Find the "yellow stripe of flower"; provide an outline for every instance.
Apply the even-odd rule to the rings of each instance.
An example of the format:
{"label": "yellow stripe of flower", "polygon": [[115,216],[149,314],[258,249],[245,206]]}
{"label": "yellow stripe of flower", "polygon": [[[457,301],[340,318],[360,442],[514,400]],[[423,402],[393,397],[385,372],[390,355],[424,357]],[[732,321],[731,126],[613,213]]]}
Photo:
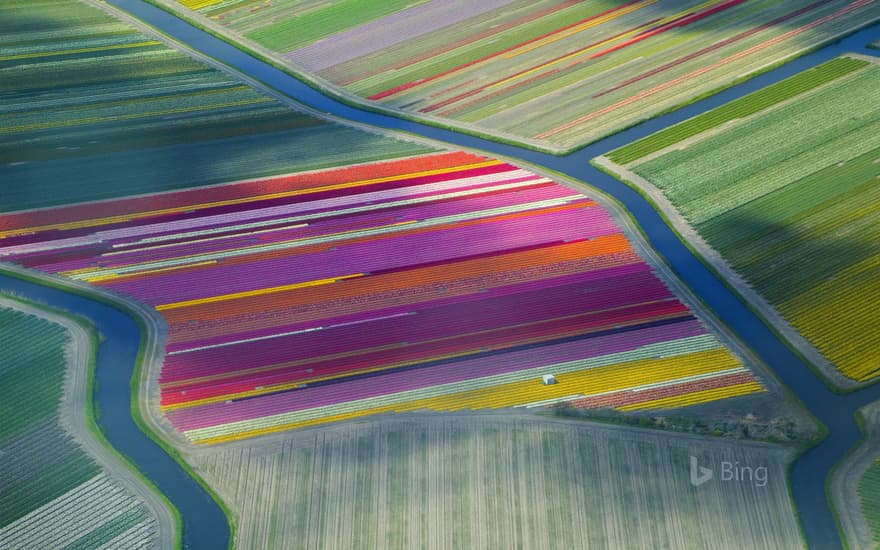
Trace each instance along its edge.
{"label": "yellow stripe of flower", "polygon": [[252,437],[312,425],[336,421],[383,412],[406,412],[427,409],[442,411],[487,408],[501,408],[581,393],[588,395],[633,387],[718,371],[740,366],[739,361],[725,347],[660,359],[643,359],[557,375],[557,385],[543,386],[538,378],[450,394],[382,406],[309,420],[274,425],[217,436],[193,440],[199,444],[210,444]]}
{"label": "yellow stripe of flower", "polygon": [[216,264],[217,260],[210,260],[191,264],[161,268],[133,273],[121,274],[112,273],[83,279],[88,282],[100,282],[134,276],[179,270],[194,267]]}
{"label": "yellow stripe of flower", "polygon": [[101,51],[105,51],[158,45],[162,43],[155,40],[149,40],[133,43],[110,45],[54,51],[42,52],[35,52],[20,54],[0,56],[0,61],[4,61],[65,55]]}
{"label": "yellow stripe of flower", "polygon": [[219,3],[223,0],[179,0],[181,4],[190,9],[197,10],[206,7],[208,7]]}
{"label": "yellow stripe of flower", "polygon": [[364,273],[357,273],[333,278],[329,278],[273,287],[209,297],[166,304],[156,306],[157,311],[161,311],[229,300],[240,298],[283,292],[290,290],[334,283],[340,281],[355,278],[362,277]]}
{"label": "yellow stripe of flower", "polygon": [[394,181],[415,177],[430,176],[503,164],[501,160],[494,160],[410,173],[368,179],[307,189],[282,192],[191,205],[187,205],[139,213],[113,216],[23,228],[0,232],[0,238],[51,230],[64,230],[77,229],[126,222],[141,217],[151,217],[197,210],[293,196]]}

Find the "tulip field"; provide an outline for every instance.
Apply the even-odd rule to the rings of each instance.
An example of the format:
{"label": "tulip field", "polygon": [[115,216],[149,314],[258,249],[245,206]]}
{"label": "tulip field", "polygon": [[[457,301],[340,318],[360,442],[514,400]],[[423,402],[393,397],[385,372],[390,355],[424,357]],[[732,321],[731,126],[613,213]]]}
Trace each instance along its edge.
{"label": "tulip field", "polygon": [[[156,308],[170,325],[166,355],[159,379],[162,411],[173,426],[195,443],[215,443],[388,411],[485,409],[540,406],[601,397],[601,406],[671,408],[764,391],[762,384],[668,288],[634,250],[606,209],[581,193],[505,162],[462,152],[444,152],[177,192],[0,215],[0,259],[82,280],[137,299]],[[555,374],[558,384],[541,385],[544,373]]]}
{"label": "tulip field", "polygon": [[59,411],[65,376],[68,336],[64,328],[48,321],[7,307],[0,307],[0,390],[4,396],[0,403],[0,414],[4,420],[0,430],[0,548],[140,548],[155,544],[157,535],[155,520],[139,499],[121,487],[101,469],[61,425]]}
{"label": "tulip field", "polygon": [[880,65],[857,59],[839,58],[608,154],[609,158],[643,177],[660,189],[697,232],[844,375],[858,381],[869,381],[880,374],[880,318],[877,299],[880,294],[880,147]]}
{"label": "tulip field", "polygon": [[[242,444],[231,448],[217,447],[191,455],[192,465],[224,498],[236,515],[237,549],[382,548],[386,549],[505,548],[798,548],[804,546],[785,480],[790,451],[781,447],[599,425],[581,421],[551,422],[528,415],[434,415],[394,418],[292,433],[270,444]],[[712,465],[724,460],[768,466],[768,485],[760,487],[750,483],[725,483],[716,479],[699,488],[690,485],[688,473],[688,455],[698,455],[703,463]]]}
{"label": "tulip field", "polygon": [[371,2],[367,0],[332,2],[281,0],[259,3],[248,0],[180,0],[176,7],[197,10],[236,39],[263,46],[299,70],[307,71],[344,90],[388,107],[435,117],[522,142],[565,149],[584,144],[724,86],[880,18],[880,4],[871,0],[842,0],[795,2],[780,0],[633,0],[620,2],[556,0],[495,0],[476,2],[435,0]]}
{"label": "tulip field", "polygon": [[231,180],[375,160],[425,152],[427,147],[343,127],[299,112],[230,75],[200,62],[92,6],[73,0],[42,2],[11,0],[0,3],[0,174],[4,185],[0,198],[0,212],[27,209],[227,182]]}

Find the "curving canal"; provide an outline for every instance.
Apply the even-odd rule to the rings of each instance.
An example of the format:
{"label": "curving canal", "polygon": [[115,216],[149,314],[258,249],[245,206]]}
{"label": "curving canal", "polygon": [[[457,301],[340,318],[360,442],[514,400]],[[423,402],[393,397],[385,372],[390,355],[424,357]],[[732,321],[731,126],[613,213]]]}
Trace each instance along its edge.
{"label": "curving canal", "polygon": [[[680,241],[650,204],[633,189],[588,165],[591,158],[847,52],[879,55],[864,46],[880,35],[880,25],[875,25],[704,100],[633,127],[565,156],[553,156],[367,111],[338,102],[268,64],[258,60],[223,41],[142,0],[106,0],[111,4],[129,13],[202,54],[217,59],[315,109],[358,122],[406,132],[543,166],[588,183],[616,199],[629,211],[646,234],[649,243],[722,321],[733,330],[778,376],[829,430],[831,436],[796,460],[791,473],[792,490],[808,545],[814,548],[841,548],[837,529],[825,492],[825,481],[832,468],[861,437],[853,415],[858,408],[880,398],[880,384],[846,395],[835,395],[783,342]],[[0,275],[0,286],[91,318],[106,337],[99,350],[96,398],[101,414],[99,422],[111,443],[133,461],[179,509],[183,517],[184,546],[190,548],[225,548],[230,536],[221,510],[187,474],[136,426],[131,418],[129,383],[140,337],[136,324],[119,311],[87,298]]]}

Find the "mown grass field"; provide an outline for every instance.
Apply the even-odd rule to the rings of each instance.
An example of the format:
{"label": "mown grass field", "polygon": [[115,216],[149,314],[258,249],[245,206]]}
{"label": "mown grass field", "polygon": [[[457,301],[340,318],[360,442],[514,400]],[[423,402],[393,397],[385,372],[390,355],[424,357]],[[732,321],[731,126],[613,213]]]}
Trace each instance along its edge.
{"label": "mown grass field", "polygon": [[131,546],[156,543],[155,520],[139,500],[115,483],[80,447],[61,425],[59,409],[64,385],[69,338],[64,327],[7,307],[0,307],[0,400],[0,414],[4,420],[0,428],[0,548],[96,548],[106,543]]}
{"label": "mown grass field", "polygon": [[[444,418],[433,416],[341,425],[331,430],[310,431],[251,446],[220,447],[190,456],[190,460],[238,514],[236,548],[615,548],[667,548],[702,547],[792,548],[803,545],[786,486],[787,453],[778,447],[738,444],[651,432],[603,428],[584,423],[552,423],[521,416],[519,420],[472,416]],[[689,483],[689,456],[694,454],[706,465],[717,468],[723,460],[769,468],[767,486],[716,479],[698,488]]]}
{"label": "mown grass field", "polygon": [[263,4],[251,1],[181,0],[179,4],[198,11],[245,40],[279,53],[297,68],[307,70],[354,94],[394,108],[450,120],[531,143],[568,148],[597,139],[664,110],[686,102],[880,17],[880,6],[869,0],[843,0],[795,3],[778,0],[743,1],[739,0],[633,0],[628,2],[552,0],[490,0],[468,4],[439,1],[369,3],[362,0],[328,3],[281,0]]}
{"label": "mown grass field", "polygon": [[687,220],[744,278],[847,377],[867,382],[880,372],[880,338],[876,298],[880,293],[880,209],[880,66],[863,61],[841,58],[611,153],[609,158],[625,165],[658,187]]}
{"label": "mown grass field", "polygon": [[244,178],[424,152],[427,148],[339,126],[298,112],[227,74],[176,51],[95,8],[73,0],[11,1],[0,4],[0,181],[16,183],[5,187],[0,197],[0,211],[18,210],[205,185]]}

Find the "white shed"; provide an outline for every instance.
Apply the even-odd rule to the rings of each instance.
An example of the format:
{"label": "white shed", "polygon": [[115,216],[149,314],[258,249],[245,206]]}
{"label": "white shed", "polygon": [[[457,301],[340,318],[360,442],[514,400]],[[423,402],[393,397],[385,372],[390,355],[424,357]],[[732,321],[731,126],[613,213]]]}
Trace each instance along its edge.
{"label": "white shed", "polygon": [[542,378],[542,381],[544,385],[548,385],[555,384],[558,382],[553,374],[544,374]]}

